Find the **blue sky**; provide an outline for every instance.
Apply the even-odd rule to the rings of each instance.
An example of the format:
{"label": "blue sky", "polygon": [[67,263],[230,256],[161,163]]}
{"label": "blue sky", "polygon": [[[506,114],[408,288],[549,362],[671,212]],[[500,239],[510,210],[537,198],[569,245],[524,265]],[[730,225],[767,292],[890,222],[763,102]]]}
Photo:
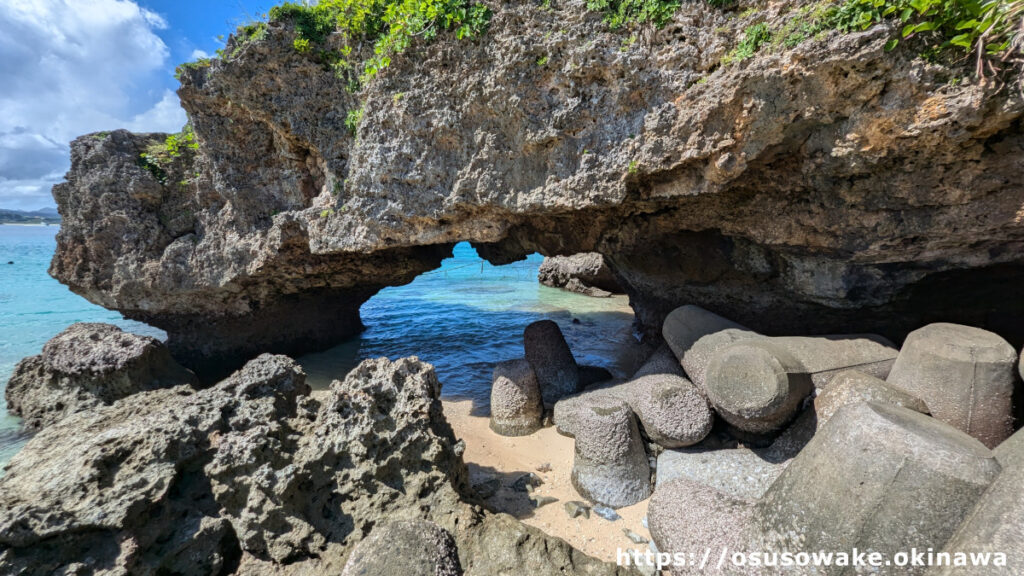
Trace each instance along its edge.
{"label": "blue sky", "polygon": [[31,209],[53,206],[49,188],[61,180],[69,165],[69,141],[80,134],[123,127],[136,131],[178,131],[187,119],[174,93],[178,83],[173,77],[175,65],[215,51],[221,46],[220,35],[226,35],[239,25],[261,17],[275,2],[249,0],[1,0],[0,9],[0,208]]}

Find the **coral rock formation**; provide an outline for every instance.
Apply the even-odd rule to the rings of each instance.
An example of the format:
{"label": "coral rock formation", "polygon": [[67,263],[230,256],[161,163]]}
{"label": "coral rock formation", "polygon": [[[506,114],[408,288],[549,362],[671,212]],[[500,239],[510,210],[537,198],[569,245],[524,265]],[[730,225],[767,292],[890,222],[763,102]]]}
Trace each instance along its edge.
{"label": "coral rock formation", "polygon": [[[293,24],[272,21],[258,39],[233,37],[220,60],[183,71],[180,95],[200,146],[156,170],[139,155],[162,136],[117,132],[75,140],[68,180],[53,191],[64,219],[51,274],[91,301],[168,330],[171,348],[187,366],[210,370],[266,351],[297,352],[325,346],[359,329],[358,306],[383,286],[401,284],[438,265],[454,242],[469,241],[492,263],[511,262],[537,250],[547,255],[599,252],[615,272],[647,332],[655,333],[668,311],[692,301],[767,334],[876,331],[895,339],[935,317],[996,329],[1017,343],[1024,309],[1018,290],[1024,275],[1024,228],[1020,223],[1024,158],[1023,103],[1009,92],[996,93],[976,83],[951,85],[949,69],[913,57],[912,50],[884,50],[893,32],[884,24],[852,35],[834,32],[731,65],[721,64],[745,21],[704,2],[684,3],[662,30],[631,41],[578,1],[543,10],[529,3],[495,6],[487,33],[475,41],[438,40],[409,49],[356,94],[312,52],[296,51]],[[786,21],[793,6],[781,2],[758,16],[772,26]],[[345,119],[362,111],[354,138]]]}

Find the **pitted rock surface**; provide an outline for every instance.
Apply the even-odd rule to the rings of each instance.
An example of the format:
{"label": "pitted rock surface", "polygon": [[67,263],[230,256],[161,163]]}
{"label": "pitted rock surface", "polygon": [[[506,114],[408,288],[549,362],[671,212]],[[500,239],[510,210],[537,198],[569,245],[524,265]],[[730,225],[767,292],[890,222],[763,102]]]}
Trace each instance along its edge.
{"label": "pitted rock surface", "polygon": [[[418,41],[355,95],[310,52],[296,52],[293,24],[274,21],[257,41],[230,40],[221,59],[183,74],[179,93],[201,147],[168,165],[165,184],[140,166],[139,153],[164,135],[113,133],[76,139],[68,181],[53,190],[64,219],[50,273],[91,301],[168,330],[170,347],[184,363],[208,369],[266,351],[298,352],[327,347],[362,328],[357,309],[376,291],[437,267],[453,242],[471,241],[491,263],[508,263],[536,251],[549,255],[600,252],[630,297],[643,330],[654,335],[671,309],[694,302],[766,334],[877,331],[895,340],[935,317],[997,329],[1017,344],[1023,337],[1024,302],[1014,296],[1024,274],[1024,231],[1019,223],[1020,187],[1024,177],[1023,103],[1016,94],[948,80],[967,74],[923,61],[910,49],[884,50],[899,31],[885,24],[853,34],[828,33],[788,48],[763,49],[747,61],[723,67],[721,60],[754,21],[780,26],[794,17],[795,3],[775,3],[744,17],[702,2],[685,2],[662,30],[630,38],[630,30],[612,30],[579,0],[542,9],[531,3],[497,4],[486,35],[474,41]],[[344,120],[356,108],[365,111],[355,138]],[[341,47],[332,36],[321,49]]]}
{"label": "pitted rock surface", "polygon": [[607,297],[617,293],[621,293],[622,289],[611,270],[606,264],[602,255],[597,253],[584,253],[570,256],[554,256],[545,258],[538,271],[538,281],[542,284],[553,287],[560,288],[594,297]]}
{"label": "pitted rock surface", "polygon": [[5,389],[8,411],[24,419],[24,426],[29,429],[39,429],[74,413],[109,404],[138,392],[182,385],[195,385],[199,382],[193,373],[179,365],[171,356],[166,346],[155,338],[128,333],[113,325],[96,323],[75,323],[44,344],[42,354],[23,359],[17,366]]}
{"label": "pitted rock surface", "polygon": [[341,572],[355,546],[384,523],[432,521],[454,537],[465,574],[480,576],[524,570],[544,576],[625,576],[629,571],[594,559],[510,517],[492,515],[462,500],[467,474],[457,442],[441,411],[438,382],[431,366],[413,358],[367,360],[315,400],[298,365],[288,357],[262,355],[219,384],[200,391],[188,386],[140,392],[112,404],[73,414],[42,430],[12,459],[0,481],[0,573],[19,574],[88,573],[104,576],[135,574],[312,575]]}

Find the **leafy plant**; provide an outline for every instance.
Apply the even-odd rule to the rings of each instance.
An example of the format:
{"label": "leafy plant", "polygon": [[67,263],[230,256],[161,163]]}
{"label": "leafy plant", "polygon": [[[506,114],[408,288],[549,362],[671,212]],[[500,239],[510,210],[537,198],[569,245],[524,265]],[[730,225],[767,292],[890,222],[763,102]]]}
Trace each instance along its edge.
{"label": "leafy plant", "polygon": [[138,165],[147,171],[162,185],[166,185],[168,180],[168,176],[165,170],[146,153],[141,153],[137,162]]}
{"label": "leafy plant", "polygon": [[605,13],[605,21],[613,30],[626,26],[650,22],[659,27],[664,26],[672,17],[681,4],[681,0],[587,0],[588,9]]}
{"label": "leafy plant", "polygon": [[452,30],[457,39],[472,38],[483,34],[489,25],[491,10],[482,4],[472,4],[467,0],[323,0],[311,6],[288,2],[270,10],[271,21],[290,20],[294,23],[297,35],[295,46],[299,52],[311,52],[315,45],[322,44],[329,35],[337,33],[343,37],[344,47],[335,54],[328,56],[332,65],[340,74],[354,67],[348,59],[355,43],[370,42],[373,46],[373,55],[363,62],[358,77],[359,84],[364,84],[390,65],[392,57],[405,51],[417,37],[432,41],[443,30]]}
{"label": "leafy plant", "polygon": [[536,60],[537,67],[538,66],[544,66],[548,63],[549,59],[548,55],[544,55]]}
{"label": "leafy plant", "polygon": [[256,22],[240,26],[236,31],[234,37],[234,46],[230,54],[230,58],[237,58],[247,46],[253,42],[259,41],[266,37],[267,33],[267,25],[263,22]]}
{"label": "leafy plant", "polygon": [[145,169],[159,182],[165,186],[168,182],[168,168],[173,161],[181,157],[187,152],[195,152],[200,148],[195,136],[194,130],[190,124],[186,124],[181,132],[168,135],[163,142],[158,141],[154,142],[147,147],[145,152],[141,153],[137,162],[139,166]]}
{"label": "leafy plant", "polygon": [[747,27],[744,31],[744,37],[739,43],[723,60],[723,64],[727,64],[742,61],[750,58],[764,45],[770,42],[773,34],[766,23],[758,23]]}
{"label": "leafy plant", "polygon": [[[987,66],[992,72],[997,69],[999,63],[1011,61],[1021,64],[1024,41],[1024,0],[847,0],[843,4],[831,11],[826,18],[827,24],[842,31],[862,30],[889,18],[898,19],[902,25],[901,38],[921,37],[928,43],[922,55],[933,58],[944,49],[952,49],[967,53],[974,51],[977,55],[977,73],[984,77]],[[894,48],[901,39],[893,38],[887,46],[888,50]]]}
{"label": "leafy plant", "polygon": [[356,137],[360,123],[361,123],[364,113],[364,108],[361,107],[354,110],[350,110],[347,114],[345,125],[353,137]]}
{"label": "leafy plant", "polygon": [[199,144],[195,137],[194,130],[190,124],[187,124],[180,133],[168,135],[164,143],[164,152],[172,158],[180,157],[184,149],[195,151],[199,149]]}

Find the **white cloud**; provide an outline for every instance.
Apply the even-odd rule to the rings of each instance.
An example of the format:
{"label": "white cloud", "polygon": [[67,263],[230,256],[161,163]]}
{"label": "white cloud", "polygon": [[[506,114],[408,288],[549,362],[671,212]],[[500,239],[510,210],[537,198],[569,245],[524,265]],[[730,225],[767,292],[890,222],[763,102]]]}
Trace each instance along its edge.
{"label": "white cloud", "polygon": [[154,31],[168,27],[165,19],[129,0],[5,0],[0,7],[0,85],[0,206],[15,205],[26,207],[50,205],[49,187],[68,169],[68,141],[87,132],[125,127],[139,131],[177,131],[186,120],[173,92],[152,92],[147,88],[160,83],[160,74],[165,73],[170,50]]}
{"label": "white cloud", "polygon": [[199,49],[195,49],[191,54],[190,60],[193,61],[203,59],[210,58],[210,54],[203,50]]}
{"label": "white cloud", "polygon": [[123,127],[136,132],[178,132],[187,121],[187,117],[180,105],[179,99],[175,93],[169,90],[165,90],[162,99],[155,104],[151,109],[137,115]]}

